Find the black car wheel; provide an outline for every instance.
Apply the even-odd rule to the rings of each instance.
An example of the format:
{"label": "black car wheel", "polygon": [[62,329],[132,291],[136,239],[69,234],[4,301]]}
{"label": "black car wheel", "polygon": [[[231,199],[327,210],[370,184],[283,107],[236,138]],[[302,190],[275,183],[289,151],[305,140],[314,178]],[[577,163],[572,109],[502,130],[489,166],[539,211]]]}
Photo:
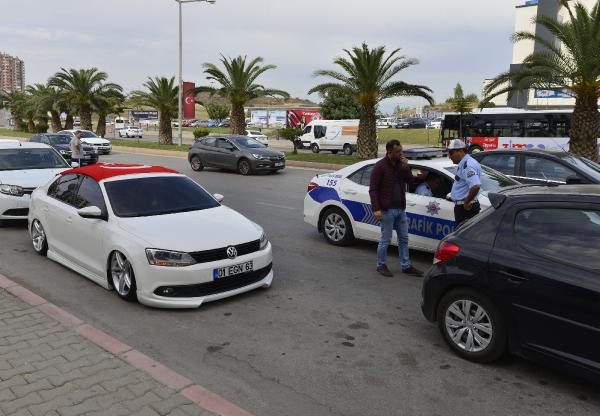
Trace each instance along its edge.
{"label": "black car wheel", "polygon": [[353,152],[351,145],[346,144],[343,149],[344,155],[350,156],[354,153]]}
{"label": "black car wheel", "polygon": [[199,156],[195,155],[193,155],[190,159],[190,164],[191,168],[195,171],[202,171],[204,168],[204,166]]}
{"label": "black car wheel", "polygon": [[506,351],[507,338],[505,325],[499,310],[491,300],[481,293],[466,288],[452,290],[441,299],[437,313],[437,322],[443,337],[452,350],[461,357],[471,361],[482,363],[491,362],[501,357]]}
{"label": "black car wheel", "polygon": [[355,239],[350,220],[342,210],[336,207],[327,209],[323,214],[321,218],[321,225],[320,227],[326,240],[331,244],[341,246],[346,246],[352,244]]}
{"label": "black car wheel", "polygon": [[252,173],[252,169],[250,163],[247,159],[243,159],[238,162],[238,172],[242,175],[246,176]]}
{"label": "black car wheel", "polygon": [[316,144],[312,144],[311,147],[312,152],[316,154],[318,154],[320,151],[319,146]]}

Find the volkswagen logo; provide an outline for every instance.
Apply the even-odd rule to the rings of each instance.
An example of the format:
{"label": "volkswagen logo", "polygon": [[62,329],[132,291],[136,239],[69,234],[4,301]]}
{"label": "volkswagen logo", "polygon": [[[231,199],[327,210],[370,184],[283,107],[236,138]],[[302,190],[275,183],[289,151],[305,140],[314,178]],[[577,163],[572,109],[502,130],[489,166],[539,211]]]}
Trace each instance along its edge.
{"label": "volkswagen logo", "polygon": [[233,246],[229,246],[231,247],[228,247],[226,252],[228,257],[228,258],[233,259],[237,257],[238,253],[237,254],[237,249]]}

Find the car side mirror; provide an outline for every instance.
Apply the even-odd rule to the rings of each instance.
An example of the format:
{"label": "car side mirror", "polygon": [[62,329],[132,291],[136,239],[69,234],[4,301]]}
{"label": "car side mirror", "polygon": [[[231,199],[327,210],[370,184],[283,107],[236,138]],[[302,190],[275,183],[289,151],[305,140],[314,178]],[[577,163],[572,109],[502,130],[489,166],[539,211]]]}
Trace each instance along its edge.
{"label": "car side mirror", "polygon": [[217,200],[217,202],[221,203],[224,199],[224,196],[221,194],[215,193],[214,195],[213,193],[213,197]]}
{"label": "car side mirror", "polygon": [[454,201],[451,196],[451,193],[449,193],[445,196],[447,197],[445,198],[447,201],[454,202]]}
{"label": "car side mirror", "polygon": [[580,184],[584,184],[588,182],[583,179],[583,178],[576,176],[572,175],[574,176],[571,176],[567,177],[566,182],[566,184],[571,185]]}
{"label": "car side mirror", "polygon": [[107,218],[106,217],[102,212],[100,208],[96,206],[90,206],[79,209],[77,212],[82,218],[93,219],[101,219],[105,220]]}

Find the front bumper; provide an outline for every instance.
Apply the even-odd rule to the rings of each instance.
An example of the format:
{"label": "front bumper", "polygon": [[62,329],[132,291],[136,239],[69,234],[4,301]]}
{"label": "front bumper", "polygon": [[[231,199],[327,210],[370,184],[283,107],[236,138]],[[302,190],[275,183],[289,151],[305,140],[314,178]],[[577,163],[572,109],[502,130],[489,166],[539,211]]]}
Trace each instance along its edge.
{"label": "front bumper", "polygon": [[[260,160],[256,159],[251,161],[252,169],[256,171],[269,171],[280,170],[285,168],[285,160],[279,160],[275,161],[267,160]],[[277,164],[282,164],[279,166],[275,165]]]}
{"label": "front bumper", "polygon": [[108,144],[110,145],[91,145],[97,150],[98,154],[109,154],[112,150],[112,145]]}
{"label": "front bumper", "polygon": [[[176,268],[151,266],[147,263],[136,265],[136,276],[138,285],[137,296],[140,303],[148,306],[162,308],[195,308],[206,302],[214,301],[239,294],[259,288],[266,288],[271,285],[274,275],[272,268],[272,248],[270,242],[267,247],[260,251],[230,259],[198,264],[186,267]],[[265,273],[253,279],[247,279],[248,284],[238,286],[235,282],[236,276],[229,277],[225,283],[221,280],[214,280],[213,275],[213,269],[244,263],[252,260],[256,274],[264,269]],[[204,295],[189,297],[163,296],[156,293],[165,287],[174,288],[175,292],[194,293],[209,293]],[[218,288],[213,287],[208,290],[203,289],[214,284]],[[240,278],[247,278],[243,274]]]}
{"label": "front bumper", "polygon": [[29,193],[22,196],[15,196],[3,194],[0,193],[0,220],[23,220],[28,218],[28,213],[31,199]]}

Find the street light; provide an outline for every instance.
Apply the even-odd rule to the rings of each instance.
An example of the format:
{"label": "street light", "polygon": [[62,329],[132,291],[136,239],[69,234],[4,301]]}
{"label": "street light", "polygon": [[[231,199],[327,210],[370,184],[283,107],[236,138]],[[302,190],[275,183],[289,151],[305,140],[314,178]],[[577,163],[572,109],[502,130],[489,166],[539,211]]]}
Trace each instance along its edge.
{"label": "street light", "polygon": [[182,113],[183,91],[182,68],[182,4],[188,3],[201,2],[206,2],[210,4],[214,4],[217,0],[175,0],[179,6],[179,78],[178,101],[178,131],[179,145],[182,146]]}

